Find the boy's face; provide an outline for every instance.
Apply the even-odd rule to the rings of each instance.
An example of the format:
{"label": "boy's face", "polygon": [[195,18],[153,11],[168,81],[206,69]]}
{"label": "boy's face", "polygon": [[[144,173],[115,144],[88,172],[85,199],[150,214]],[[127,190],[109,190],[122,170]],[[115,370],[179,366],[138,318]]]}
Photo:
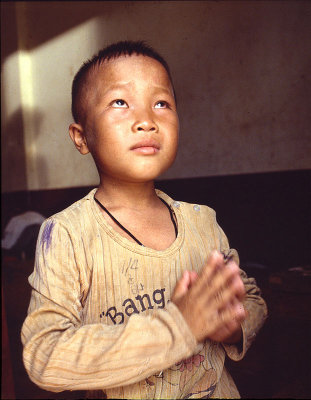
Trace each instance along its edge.
{"label": "boy's face", "polygon": [[153,180],[170,167],[175,158],[177,150],[179,125],[172,85],[165,69],[159,62],[149,57],[133,55],[131,56],[122,56],[94,68],[90,73],[88,81],[89,85],[87,92],[85,104],[86,124],[82,129],[86,143],[86,149],[92,153],[102,180],[106,177],[129,182],[144,182]]}

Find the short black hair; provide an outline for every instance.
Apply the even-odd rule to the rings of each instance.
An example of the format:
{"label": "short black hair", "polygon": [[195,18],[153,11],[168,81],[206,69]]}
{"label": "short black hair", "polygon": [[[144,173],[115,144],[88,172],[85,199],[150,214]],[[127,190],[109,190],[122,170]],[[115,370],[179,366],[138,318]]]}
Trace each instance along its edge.
{"label": "short black hair", "polygon": [[83,87],[86,82],[88,73],[93,66],[102,64],[103,62],[118,58],[122,56],[140,55],[147,56],[156,60],[162,64],[166,71],[172,84],[175,98],[176,99],[175,92],[169,66],[162,56],[151,47],[143,41],[119,41],[108,46],[99,51],[99,52],[90,59],[83,63],[73,79],[72,88],[72,104],[71,109],[73,118],[76,123],[80,123],[83,118],[83,112],[81,104],[81,98]]}

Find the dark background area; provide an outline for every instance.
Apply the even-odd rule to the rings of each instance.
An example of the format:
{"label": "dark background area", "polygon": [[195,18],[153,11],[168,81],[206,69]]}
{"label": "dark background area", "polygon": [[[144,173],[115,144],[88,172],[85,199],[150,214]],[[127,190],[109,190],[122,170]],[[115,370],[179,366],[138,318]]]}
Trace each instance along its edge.
{"label": "dark background area", "polygon": [[[241,265],[252,263],[261,264],[268,267],[271,271],[282,270],[310,263],[311,223],[310,211],[311,199],[311,170],[303,170],[237,175],[165,180],[156,182],[156,187],[164,191],[174,199],[188,202],[208,205],[213,208],[216,212],[218,222],[225,232],[232,247],[238,250],[240,257]],[[62,210],[88,193],[94,186],[84,187],[48,190],[10,192],[2,194],[2,233],[7,223],[11,217],[28,210],[36,211],[47,217]]]}
{"label": "dark background area", "polygon": [[[269,317],[254,343],[244,359],[237,363],[227,360],[226,364],[235,380],[243,398],[311,398],[310,351],[309,342],[311,335],[311,274],[298,274],[287,270],[291,267],[303,267],[310,272],[310,203],[311,170],[285,172],[171,180],[157,182],[156,187],[164,191],[175,199],[208,205],[216,210],[218,222],[228,236],[231,246],[239,251],[242,268],[251,276],[255,277],[268,305]],[[33,258],[30,254],[24,259],[17,255],[2,252],[3,313],[2,318],[2,348],[2,398],[33,399],[57,399],[84,398],[84,392],[64,392],[57,394],[44,391],[35,386],[29,379],[24,369],[22,361],[22,346],[20,340],[20,329],[26,315],[30,297],[30,287],[27,280],[33,269]],[[93,187],[6,193],[2,194],[2,231],[11,217],[27,210],[37,211],[47,217],[65,208],[88,193]]]}

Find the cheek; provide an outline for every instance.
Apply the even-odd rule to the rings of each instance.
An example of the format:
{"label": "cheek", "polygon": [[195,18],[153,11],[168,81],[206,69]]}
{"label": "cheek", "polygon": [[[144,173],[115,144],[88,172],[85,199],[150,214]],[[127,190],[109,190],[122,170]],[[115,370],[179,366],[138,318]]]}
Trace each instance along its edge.
{"label": "cheek", "polygon": [[167,165],[167,168],[171,166],[174,162],[176,158],[178,147],[178,130],[173,130],[175,131],[171,131],[167,138],[166,148],[165,157]]}
{"label": "cheek", "polygon": [[171,165],[175,160],[177,155],[178,147],[178,138],[176,138],[176,140],[174,142],[172,146],[172,150],[170,158],[171,160]]}
{"label": "cheek", "polygon": [[95,127],[93,123],[91,123],[91,118],[87,118],[85,124],[84,128],[86,140],[90,151],[92,152],[96,143],[96,131]]}
{"label": "cheek", "polygon": [[86,141],[87,145],[88,148],[91,154],[93,154],[94,150],[94,148],[96,148],[95,144],[94,137],[91,131],[87,131],[86,135],[85,136]]}
{"label": "cheek", "polygon": [[105,134],[106,132],[106,124],[103,122],[99,121],[94,121],[94,123],[86,125],[86,130],[87,134],[86,136],[88,145],[91,151],[95,151],[102,146],[106,144],[107,140],[107,137],[109,140],[109,135]]}
{"label": "cheek", "polygon": [[173,115],[170,121],[171,129],[175,134],[174,136],[176,136],[178,141],[179,129],[179,120],[178,115],[177,113]]}
{"label": "cheek", "polygon": [[179,139],[179,122],[178,118],[172,118],[172,119],[169,124],[168,135],[168,140],[172,148],[172,150],[173,152],[175,147],[175,153],[177,150]]}

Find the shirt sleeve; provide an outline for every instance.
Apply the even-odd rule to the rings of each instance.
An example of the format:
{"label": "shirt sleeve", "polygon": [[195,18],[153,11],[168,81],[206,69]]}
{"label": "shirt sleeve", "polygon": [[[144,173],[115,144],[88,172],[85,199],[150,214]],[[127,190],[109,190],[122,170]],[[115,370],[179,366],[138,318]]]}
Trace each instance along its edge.
{"label": "shirt sleeve", "polygon": [[[241,360],[245,355],[255,338],[258,332],[263,325],[267,317],[267,304],[261,296],[261,292],[254,278],[248,277],[244,271],[240,269],[240,275],[245,287],[246,295],[243,304],[248,313],[247,317],[241,324],[242,332],[243,336],[242,340],[243,340],[242,346],[237,346],[237,344],[222,344],[229,358],[235,361]],[[239,257],[237,251],[234,249],[230,249],[228,240],[222,229],[217,225],[219,233],[220,250],[225,256],[230,257],[232,256],[235,262],[239,265]]]}
{"label": "shirt sleeve", "polygon": [[42,225],[38,239],[34,272],[28,279],[33,289],[27,316],[21,331],[24,364],[31,380],[43,389],[55,392],[66,390],[92,390],[105,389],[132,384],[169,367],[181,359],[191,356],[199,346],[176,306],[171,301],[165,309],[158,309],[151,315],[132,314],[126,324],[110,326],[102,323],[82,324],[83,300],[85,293],[84,271],[80,268],[79,255],[75,250],[74,239],[67,228],[60,222],[51,217]]}

